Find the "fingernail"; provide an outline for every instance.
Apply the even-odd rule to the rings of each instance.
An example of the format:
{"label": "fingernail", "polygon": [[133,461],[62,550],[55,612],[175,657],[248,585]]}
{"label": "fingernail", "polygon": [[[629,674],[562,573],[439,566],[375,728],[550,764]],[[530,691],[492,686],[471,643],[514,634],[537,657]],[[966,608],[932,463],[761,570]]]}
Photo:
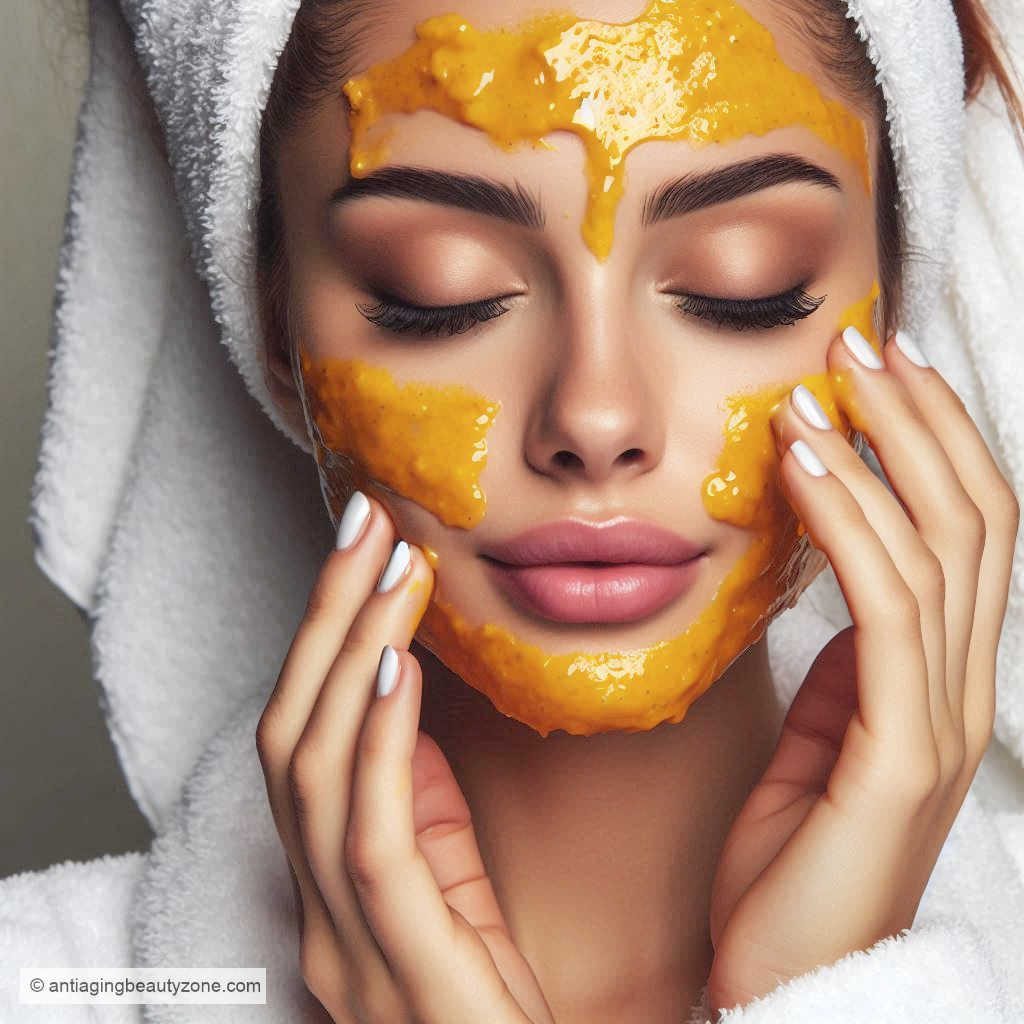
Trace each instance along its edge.
{"label": "fingernail", "polygon": [[346,549],[352,546],[360,535],[369,517],[371,511],[369,501],[363,493],[357,490],[352,495],[347,504],[340,522],[337,537],[336,548],[340,550]]}
{"label": "fingernail", "polygon": [[868,368],[877,370],[884,369],[884,364],[877,353],[856,327],[850,325],[842,333],[843,342],[854,357],[863,365]]}
{"label": "fingernail", "polygon": [[792,401],[794,406],[803,419],[811,425],[821,430],[832,430],[832,423],[812,392],[803,385],[799,385],[792,391]]}
{"label": "fingernail", "polygon": [[927,368],[931,366],[929,361],[919,347],[908,334],[901,330],[895,334],[894,341],[904,355],[912,362],[920,368]]}
{"label": "fingernail", "polygon": [[810,446],[802,440],[797,440],[792,444],[790,449],[800,464],[807,472],[816,477],[824,477],[829,471]]}
{"label": "fingernail", "polygon": [[399,658],[394,648],[389,644],[383,646],[377,673],[377,697],[383,697],[391,693],[397,680],[399,667]]}
{"label": "fingernail", "polygon": [[399,580],[410,562],[410,551],[408,543],[403,540],[396,544],[378,584],[377,591],[382,593],[390,590]]}

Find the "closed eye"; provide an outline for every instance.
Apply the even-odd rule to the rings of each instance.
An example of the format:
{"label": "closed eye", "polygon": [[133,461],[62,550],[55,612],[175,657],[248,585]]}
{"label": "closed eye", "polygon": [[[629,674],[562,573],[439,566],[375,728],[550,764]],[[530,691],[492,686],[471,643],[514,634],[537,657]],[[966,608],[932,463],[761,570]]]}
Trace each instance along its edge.
{"label": "closed eye", "polygon": [[376,304],[368,307],[357,306],[361,314],[374,325],[395,333],[413,333],[419,335],[453,335],[463,333],[480,323],[496,318],[510,309],[500,298],[492,298],[456,305],[431,307],[414,305],[379,296]]}
{"label": "closed eye", "polygon": [[[812,298],[801,285],[782,293],[768,297],[744,300],[691,294],[677,296],[676,306],[682,313],[724,328],[740,331],[790,326],[814,313],[828,297]],[[461,334],[484,322],[494,319],[510,311],[503,298],[490,298],[457,305],[429,307],[406,303],[381,295],[376,303],[370,306],[357,305],[359,312],[375,326],[393,333],[426,336],[444,336]]]}
{"label": "closed eye", "polygon": [[809,295],[801,284],[794,288],[773,296],[745,300],[726,298],[719,298],[703,295],[679,295],[675,306],[688,315],[733,330],[771,329],[783,326],[790,326],[814,313],[823,303],[828,296],[816,298]]}

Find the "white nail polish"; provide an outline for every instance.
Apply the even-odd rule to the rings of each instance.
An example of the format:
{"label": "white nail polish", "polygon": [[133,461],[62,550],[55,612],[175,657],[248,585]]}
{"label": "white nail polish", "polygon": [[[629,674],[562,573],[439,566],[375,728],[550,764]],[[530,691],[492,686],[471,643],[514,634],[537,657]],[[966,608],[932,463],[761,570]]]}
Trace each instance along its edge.
{"label": "white nail polish", "polygon": [[812,392],[803,385],[799,385],[792,391],[792,401],[800,416],[811,425],[821,430],[832,430],[832,425],[827,415]]}
{"label": "white nail polish", "polygon": [[849,326],[842,332],[842,338],[847,348],[860,363],[868,368],[877,370],[884,369],[884,364],[874,349],[855,326]]}
{"label": "white nail polish", "polygon": [[340,522],[337,537],[336,548],[340,550],[346,549],[353,545],[369,517],[371,511],[369,501],[363,493],[357,489],[349,499]]}
{"label": "white nail polish", "polygon": [[408,543],[403,540],[396,543],[390,558],[378,584],[377,591],[382,593],[390,590],[399,580],[410,562],[410,551]]}
{"label": "white nail polish", "polygon": [[911,338],[908,334],[901,330],[896,333],[894,340],[896,344],[904,355],[912,362],[920,368],[927,368],[932,366],[920,348]]}
{"label": "white nail polish", "polygon": [[384,645],[380,659],[377,674],[377,697],[385,697],[393,690],[398,677],[399,661],[397,653],[391,645]]}
{"label": "white nail polish", "polygon": [[800,464],[807,472],[816,477],[822,477],[828,474],[828,470],[810,446],[802,440],[797,440],[792,445],[790,449]]}

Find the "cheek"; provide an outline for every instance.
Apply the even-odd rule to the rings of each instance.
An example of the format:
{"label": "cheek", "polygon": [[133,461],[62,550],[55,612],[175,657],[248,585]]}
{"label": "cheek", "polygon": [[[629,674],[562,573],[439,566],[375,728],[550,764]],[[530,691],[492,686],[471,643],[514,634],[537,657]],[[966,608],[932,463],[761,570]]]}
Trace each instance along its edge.
{"label": "cheek", "polygon": [[[811,546],[804,529],[782,492],[778,473],[780,455],[769,418],[799,382],[813,392],[834,425],[852,443],[857,444],[857,430],[863,426],[845,374],[825,371],[798,377],[751,392],[730,396],[724,432],[724,443],[714,472],[705,477],[702,499],[711,518],[734,525],[752,533],[746,550],[721,586],[713,603],[729,610],[720,643],[723,658],[731,658],[759,639],[775,615],[794,605],[801,594],[826,564],[825,556]],[[867,297],[842,312],[841,324],[854,323],[875,343],[878,337],[872,327],[872,314],[879,290],[877,281]]]}
{"label": "cheek", "polygon": [[387,369],[362,360],[312,356],[302,349],[299,356],[306,409],[327,498],[336,520],[352,490],[377,482],[431,512],[442,524],[472,530],[485,516],[486,500],[478,482],[487,460],[487,434],[502,405],[458,385],[438,386],[422,382],[398,383]]}

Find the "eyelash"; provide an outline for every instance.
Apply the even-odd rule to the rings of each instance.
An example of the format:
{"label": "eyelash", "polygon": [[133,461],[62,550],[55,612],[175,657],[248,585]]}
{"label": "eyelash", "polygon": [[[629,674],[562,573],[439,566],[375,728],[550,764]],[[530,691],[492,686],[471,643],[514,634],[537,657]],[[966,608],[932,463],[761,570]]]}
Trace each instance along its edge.
{"label": "eyelash", "polygon": [[[740,331],[790,326],[814,313],[825,300],[825,296],[818,298],[808,295],[801,285],[774,296],[748,300],[724,299],[700,295],[678,296],[676,307],[682,312],[717,325]],[[424,336],[461,334],[479,324],[503,315],[510,308],[499,299],[489,299],[452,306],[425,307],[396,302],[380,297],[375,306],[357,306],[361,314],[376,326],[394,333],[413,333]]]}
{"label": "eyelash", "polygon": [[680,296],[676,305],[681,311],[718,325],[739,331],[755,329],[771,329],[783,326],[790,326],[814,313],[825,301],[826,296],[816,298],[809,295],[801,284],[786,292],[763,298],[747,300],[722,299],[699,295]]}
{"label": "eyelash", "polygon": [[375,307],[356,306],[363,316],[378,327],[397,333],[414,333],[422,335],[453,335],[463,333],[476,325],[504,314],[510,307],[504,305],[500,299],[489,299],[452,306],[424,307],[395,302],[380,297]]}

